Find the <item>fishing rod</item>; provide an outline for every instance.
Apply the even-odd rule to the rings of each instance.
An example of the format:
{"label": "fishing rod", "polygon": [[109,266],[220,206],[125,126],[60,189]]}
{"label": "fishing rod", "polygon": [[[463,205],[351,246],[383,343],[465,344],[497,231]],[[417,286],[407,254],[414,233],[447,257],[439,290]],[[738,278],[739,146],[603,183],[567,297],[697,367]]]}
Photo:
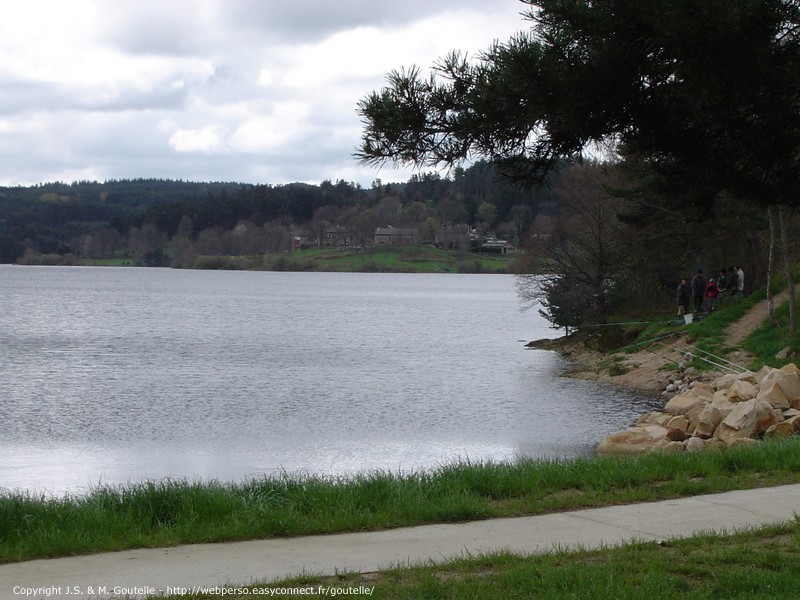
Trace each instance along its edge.
{"label": "fishing rod", "polygon": [[[620,352],[633,347],[637,347],[647,351],[669,362],[680,365],[680,362],[656,352],[646,346],[654,343],[679,354],[687,354],[693,358],[708,364],[722,371],[727,371],[738,374],[746,373],[753,374],[753,372],[747,368],[702,349],[698,348],[691,350],[682,350],[661,342],[662,340],[686,334],[689,330],[682,330],[647,340],[636,342],[619,348],[614,352]],[[589,325],[584,327],[600,327],[618,325],[651,324],[655,322],[649,321],[638,321],[636,322],[626,322]],[[711,360],[697,354],[698,351],[716,360]]]}
{"label": "fishing rod", "polygon": [[681,335],[688,333],[688,330],[679,331],[671,333],[647,340],[642,341],[627,345],[617,349],[615,352],[619,352],[627,349],[633,347],[641,347],[645,350],[644,345],[664,339]]}
{"label": "fishing rod", "polygon": [[733,362],[720,357],[700,348],[696,348],[693,350],[701,352],[707,355],[712,357],[717,360],[727,364],[732,365],[743,372],[753,374],[753,371],[746,368]]}
{"label": "fishing rod", "polygon": [[673,321],[631,321],[627,322],[623,322],[605,323],[595,324],[581,325],[582,328],[597,327],[608,327],[612,326],[633,325],[648,325],[669,324],[673,324]]}
{"label": "fishing rod", "polygon": [[666,361],[674,363],[674,364],[679,365],[679,361],[676,360],[658,353],[651,349],[647,347],[643,347],[642,349],[653,354]]}
{"label": "fishing rod", "polygon": [[705,353],[721,362],[716,362],[695,354],[692,350],[682,350],[662,343],[661,345],[670,349],[676,352],[684,352],[693,358],[711,365],[718,369],[718,370],[727,371],[737,374],[747,373],[752,374],[752,372],[744,367],[715,355],[707,351],[700,349],[694,349]]}
{"label": "fishing rod", "polygon": [[636,347],[651,353],[666,361],[676,363],[674,364],[679,364],[679,362],[673,359],[658,353],[645,345],[664,339],[674,337],[688,332],[683,331],[681,332],[675,332],[640,342],[636,342],[617,349],[615,353],[623,351],[629,348]]}
{"label": "fishing rod", "polygon": [[[714,367],[719,370],[726,371],[726,370],[735,373],[740,373],[732,368],[722,364],[714,362],[708,359],[698,356],[694,355],[691,351],[684,352],[693,358],[701,361],[713,366]],[[682,350],[662,344],[664,346],[674,351],[679,352],[683,352]]]}
{"label": "fishing rod", "polygon": [[[688,350],[683,350],[662,342],[661,340],[672,338],[689,332],[686,330],[683,331],[675,332],[647,340],[628,345],[617,350],[617,352],[633,347],[638,347],[655,355],[664,360],[680,366],[680,361],[674,359],[659,353],[648,347],[649,345],[654,344],[670,350],[679,354],[686,354],[710,365],[721,371],[727,371],[735,373],[745,372],[750,373],[752,372],[741,366],[714,355],[709,352],[697,349],[719,360],[719,363],[697,355],[693,352]],[[727,363],[736,368],[729,367],[721,363]]]}

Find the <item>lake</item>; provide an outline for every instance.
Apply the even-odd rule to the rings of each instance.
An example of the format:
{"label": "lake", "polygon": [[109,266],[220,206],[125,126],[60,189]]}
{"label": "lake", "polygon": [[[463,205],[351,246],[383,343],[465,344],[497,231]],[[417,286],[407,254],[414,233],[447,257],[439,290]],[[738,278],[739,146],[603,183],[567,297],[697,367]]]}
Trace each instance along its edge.
{"label": "lake", "polygon": [[521,312],[512,275],[306,273],[171,270],[148,268],[52,267],[2,265],[0,277],[0,488],[57,494],[82,492],[93,486],[169,478],[235,480],[281,472],[344,475],[379,469],[396,472],[425,469],[458,460],[511,460],[519,456],[544,458],[584,456],[606,434],[630,425],[637,415],[663,405],[658,399],[591,382],[557,377],[567,364],[555,353],[524,348],[525,341],[559,335],[534,311]]}

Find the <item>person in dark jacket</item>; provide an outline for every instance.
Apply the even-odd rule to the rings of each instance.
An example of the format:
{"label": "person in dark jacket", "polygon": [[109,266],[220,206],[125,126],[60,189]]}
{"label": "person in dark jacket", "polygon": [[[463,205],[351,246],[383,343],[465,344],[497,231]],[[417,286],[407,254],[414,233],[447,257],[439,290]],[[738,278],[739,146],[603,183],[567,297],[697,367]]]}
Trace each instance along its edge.
{"label": "person in dark jacket", "polygon": [[694,311],[698,312],[702,309],[705,297],[705,291],[707,282],[704,276],[702,269],[698,269],[697,273],[692,277],[691,286],[694,304]]}
{"label": "person in dark jacket", "polygon": [[727,276],[726,275],[726,271],[723,267],[720,271],[716,282],[718,290],[718,301],[717,305],[719,308],[722,304],[725,296],[726,288],[725,284]]}
{"label": "person in dark jacket", "polygon": [[738,273],[733,267],[729,267],[728,272],[726,276],[725,283],[726,295],[731,298],[734,299],[738,298]]}
{"label": "person in dark jacket", "polygon": [[678,316],[680,317],[684,315],[688,312],[691,296],[691,289],[687,279],[682,279],[677,289],[677,296],[676,294],[678,309]]}

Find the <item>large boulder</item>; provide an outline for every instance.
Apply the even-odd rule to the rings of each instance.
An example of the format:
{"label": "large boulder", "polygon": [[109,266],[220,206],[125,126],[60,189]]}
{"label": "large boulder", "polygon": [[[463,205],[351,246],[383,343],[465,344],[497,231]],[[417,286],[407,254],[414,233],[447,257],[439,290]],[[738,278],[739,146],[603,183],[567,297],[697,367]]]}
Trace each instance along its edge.
{"label": "large boulder", "polygon": [[733,446],[735,441],[742,438],[756,439],[762,436],[770,426],[783,420],[782,413],[776,410],[765,400],[753,399],[736,404],[733,410],[723,420],[717,428],[714,435],[728,446]]}
{"label": "large boulder", "polygon": [[685,452],[686,448],[684,441],[666,439],[656,441],[652,449],[656,451],[667,453]]}
{"label": "large boulder", "polygon": [[641,416],[636,423],[637,426],[654,425],[659,425],[666,428],[668,424],[673,417],[673,415],[660,412],[652,412]]}
{"label": "large boulder", "polygon": [[800,415],[798,415],[772,425],[765,432],[764,437],[771,438],[782,437],[786,437],[797,434],[800,430]]}
{"label": "large boulder", "polygon": [[686,440],[685,447],[686,451],[691,453],[698,452],[705,450],[705,445],[702,439],[698,437],[692,437]]}
{"label": "large boulder", "polygon": [[666,440],[668,429],[659,425],[645,425],[630,428],[610,435],[606,437],[601,441],[596,450],[600,454],[639,454],[653,450],[657,442],[661,440]]}
{"label": "large boulder", "polygon": [[715,390],[711,383],[699,382],[694,382],[690,387],[690,393],[693,395],[705,398],[709,400],[713,397]]}
{"label": "large boulder", "polygon": [[777,370],[786,375],[791,375],[800,376],[800,368],[797,364],[793,363],[789,363]]}
{"label": "large boulder", "polygon": [[665,412],[674,416],[681,415],[685,415],[697,407],[702,407],[705,403],[709,401],[706,397],[692,394],[691,392],[681,394],[677,395],[667,402],[665,406]]}
{"label": "large boulder", "polygon": [[678,415],[670,418],[666,426],[668,430],[678,429],[685,433],[686,433],[689,427],[689,421],[685,415]]}
{"label": "large boulder", "polygon": [[776,370],[774,367],[762,366],[760,370],[755,374],[755,378],[758,384],[761,384],[764,378],[771,373]]}
{"label": "large boulder", "polygon": [[684,415],[688,422],[689,423],[687,429],[688,432],[694,432],[698,425],[701,416],[704,410],[707,403],[704,403],[693,407]]}
{"label": "large boulder", "polygon": [[761,381],[762,388],[767,383],[774,382],[780,387],[791,407],[796,408],[800,408],[800,371],[797,366],[793,364],[789,364],[777,370],[773,370],[765,375]]}
{"label": "large boulder", "polygon": [[705,405],[702,412],[699,417],[697,425],[693,430],[693,434],[698,437],[705,439],[711,438],[719,425],[730,413],[734,409],[734,404],[729,401],[724,394],[717,397],[710,403]]}
{"label": "large boulder", "polygon": [[759,392],[759,388],[749,380],[739,379],[732,382],[725,392],[728,400],[733,403],[742,402],[755,398]]}
{"label": "large boulder", "polygon": [[776,380],[767,380],[762,382],[760,389],[756,397],[758,399],[762,399],[768,402],[773,408],[786,409],[790,408],[790,403],[783,390]]}
{"label": "large boulder", "polygon": [[713,387],[717,390],[725,390],[731,387],[736,381],[744,381],[756,385],[758,382],[755,374],[748,372],[744,373],[730,373],[722,376],[713,382]]}

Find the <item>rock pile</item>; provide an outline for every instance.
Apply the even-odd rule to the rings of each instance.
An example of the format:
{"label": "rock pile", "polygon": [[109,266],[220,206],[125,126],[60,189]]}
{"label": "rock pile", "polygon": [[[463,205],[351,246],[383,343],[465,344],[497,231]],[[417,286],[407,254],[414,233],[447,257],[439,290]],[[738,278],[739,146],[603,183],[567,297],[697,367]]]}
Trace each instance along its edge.
{"label": "rock pile", "polygon": [[596,451],[601,454],[636,454],[649,451],[699,451],[710,448],[721,448],[752,443],[763,437],[788,436],[800,432],[800,369],[793,363],[779,369],[764,367],[756,373],[727,374],[709,383],[699,383],[683,389],[666,403],[664,411],[641,416],[634,427],[609,435],[600,442]]}

